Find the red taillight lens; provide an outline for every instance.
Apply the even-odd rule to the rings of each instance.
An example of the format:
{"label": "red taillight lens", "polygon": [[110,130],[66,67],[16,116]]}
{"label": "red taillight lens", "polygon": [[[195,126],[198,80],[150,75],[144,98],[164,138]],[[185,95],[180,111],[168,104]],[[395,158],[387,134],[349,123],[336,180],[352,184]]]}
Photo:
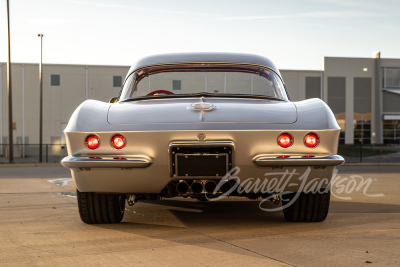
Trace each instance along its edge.
{"label": "red taillight lens", "polygon": [[95,135],[88,135],[85,140],[85,144],[87,148],[93,150],[99,147],[100,143],[99,138]]}
{"label": "red taillight lens", "polygon": [[312,148],[317,146],[319,143],[319,136],[317,134],[313,133],[311,133],[307,134],[304,138],[304,144],[308,147]]}
{"label": "red taillight lens", "polygon": [[121,148],[125,147],[126,143],[126,139],[121,135],[119,134],[114,135],[111,139],[111,144],[114,148],[119,149],[123,149]]}
{"label": "red taillight lens", "polygon": [[282,133],[278,138],[278,143],[281,147],[285,148],[290,147],[293,143],[293,136],[289,133]]}

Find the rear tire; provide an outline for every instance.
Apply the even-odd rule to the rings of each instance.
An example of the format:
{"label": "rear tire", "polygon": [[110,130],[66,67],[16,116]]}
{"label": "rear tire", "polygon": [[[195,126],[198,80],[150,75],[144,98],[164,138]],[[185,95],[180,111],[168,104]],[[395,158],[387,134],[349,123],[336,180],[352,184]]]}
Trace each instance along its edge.
{"label": "rear tire", "polygon": [[[298,197],[290,206],[283,209],[285,220],[292,222],[321,222],[325,220],[328,214],[329,209],[330,197],[330,189],[328,192],[319,193],[319,192],[311,193],[313,192],[305,193],[303,192],[298,195]],[[292,193],[282,196],[282,205],[284,206],[288,203],[295,197],[297,193]]]}
{"label": "rear tire", "polygon": [[125,207],[125,194],[104,194],[88,192],[81,192],[77,189],[77,198],[80,217],[83,222],[89,224],[102,224],[119,223],[123,219]]}

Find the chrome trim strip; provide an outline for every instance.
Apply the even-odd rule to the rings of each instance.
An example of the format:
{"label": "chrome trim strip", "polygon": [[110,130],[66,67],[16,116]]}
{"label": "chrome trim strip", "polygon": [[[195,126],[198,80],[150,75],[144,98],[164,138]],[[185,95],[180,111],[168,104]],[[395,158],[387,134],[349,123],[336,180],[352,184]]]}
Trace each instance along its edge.
{"label": "chrome trim strip", "polygon": [[291,156],[287,158],[278,158],[279,155],[259,155],[253,158],[253,162],[260,166],[337,166],[342,165],[345,161],[343,157],[339,155],[318,156],[305,158],[304,155],[297,155]]}
{"label": "chrome trim strip", "polygon": [[140,156],[134,157],[136,156],[132,156],[124,157],[127,159],[121,160],[117,160],[112,158],[104,159],[94,159],[87,157],[66,156],[62,159],[61,163],[63,167],[70,168],[142,168],[150,166],[152,164],[151,159],[146,157]]}
{"label": "chrome trim strip", "polygon": [[174,141],[176,142],[171,142],[169,145],[169,150],[171,147],[190,146],[188,147],[195,146],[229,146],[234,147],[234,143],[231,141]]}

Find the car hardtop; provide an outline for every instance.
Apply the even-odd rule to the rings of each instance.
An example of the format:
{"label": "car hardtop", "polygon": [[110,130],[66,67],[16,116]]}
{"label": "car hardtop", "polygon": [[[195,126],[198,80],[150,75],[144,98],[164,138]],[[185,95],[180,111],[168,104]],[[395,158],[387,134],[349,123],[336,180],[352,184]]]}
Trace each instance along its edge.
{"label": "car hardtop", "polygon": [[201,52],[194,53],[177,53],[154,55],[143,58],[134,64],[130,69],[127,75],[127,77],[134,72],[144,68],[158,67],[163,66],[180,65],[203,64],[207,65],[212,64],[239,66],[256,66],[270,69],[276,73],[282,80],[282,77],[277,67],[273,64],[271,60],[265,57],[253,54],[237,53],[233,53]]}

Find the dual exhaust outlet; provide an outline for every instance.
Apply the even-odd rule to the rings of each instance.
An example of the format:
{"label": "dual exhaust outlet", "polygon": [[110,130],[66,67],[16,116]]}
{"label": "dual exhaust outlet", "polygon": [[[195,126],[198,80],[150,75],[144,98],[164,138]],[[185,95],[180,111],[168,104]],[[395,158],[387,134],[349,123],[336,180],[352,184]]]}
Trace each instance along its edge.
{"label": "dual exhaust outlet", "polygon": [[[179,194],[184,195],[190,192],[193,194],[200,194],[204,192],[210,194],[214,193],[215,189],[216,189],[219,182],[220,181],[209,180],[204,183],[202,182],[204,181],[196,180],[191,183],[186,181],[180,181],[176,186],[176,190]],[[228,192],[232,187],[231,183],[228,181],[224,181],[219,187],[217,191],[221,191],[223,193]]]}

